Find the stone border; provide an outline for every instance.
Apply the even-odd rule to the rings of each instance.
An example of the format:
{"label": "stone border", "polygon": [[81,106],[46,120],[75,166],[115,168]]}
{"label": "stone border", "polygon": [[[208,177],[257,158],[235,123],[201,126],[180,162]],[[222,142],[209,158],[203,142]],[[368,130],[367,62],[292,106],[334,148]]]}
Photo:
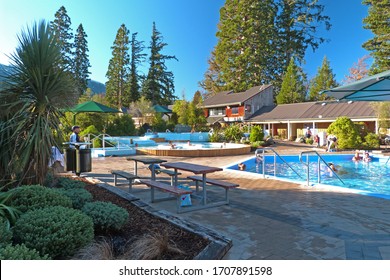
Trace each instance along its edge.
{"label": "stone border", "polygon": [[184,229],[209,240],[210,242],[208,246],[193,259],[196,260],[221,260],[233,245],[232,240],[225,237],[217,232],[196,223],[185,220],[182,218],[172,215],[170,212],[162,210],[158,210],[131,194],[120,189],[114,187],[106,183],[97,183],[95,178],[85,177],[85,179],[99,187],[103,188],[127,200],[134,205],[142,209],[148,213],[164,220],[174,225]]}

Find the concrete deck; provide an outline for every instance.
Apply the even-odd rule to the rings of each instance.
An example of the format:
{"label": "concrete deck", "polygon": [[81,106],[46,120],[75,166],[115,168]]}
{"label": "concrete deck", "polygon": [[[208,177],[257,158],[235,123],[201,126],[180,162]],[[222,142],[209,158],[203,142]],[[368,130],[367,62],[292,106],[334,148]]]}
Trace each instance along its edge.
{"label": "concrete deck", "polygon": [[[332,189],[321,189],[269,179],[263,179],[244,173],[239,174],[226,171],[210,174],[210,178],[223,179],[240,184],[240,188],[231,191],[230,205],[180,214],[176,214],[174,201],[161,202],[152,204],[156,209],[167,210],[180,217],[188,219],[217,231],[233,240],[233,246],[224,259],[268,259],[273,260],[328,259],[390,259],[390,200],[336,191]],[[113,185],[113,176],[108,172],[112,169],[133,170],[133,163],[121,157],[93,159],[93,172],[84,174]],[[190,158],[164,157],[169,161],[181,161],[221,167],[253,155],[252,153],[247,155],[209,158]],[[297,145],[293,147],[280,143],[275,149],[280,153],[296,153],[302,150],[308,150],[307,146]],[[133,193],[145,202],[150,204],[150,191],[141,185],[135,185]],[[146,166],[139,164],[139,175],[151,175]],[[211,193],[211,198],[223,195],[223,189],[216,188]],[[158,179],[169,181],[168,175],[158,175]],[[127,190],[126,181],[117,187]],[[185,178],[192,173],[182,172],[181,178]],[[186,180],[181,183],[191,182]]]}

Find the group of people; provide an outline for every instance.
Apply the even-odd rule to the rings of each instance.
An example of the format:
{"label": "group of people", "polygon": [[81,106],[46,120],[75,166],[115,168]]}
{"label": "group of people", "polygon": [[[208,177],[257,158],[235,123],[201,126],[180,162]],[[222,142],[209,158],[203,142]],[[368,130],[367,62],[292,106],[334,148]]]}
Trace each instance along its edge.
{"label": "group of people", "polygon": [[358,152],[357,151],[352,159],[353,161],[358,162],[358,161],[369,162],[372,160],[371,157],[370,157],[368,152],[365,152],[363,155],[363,157],[360,156]]}

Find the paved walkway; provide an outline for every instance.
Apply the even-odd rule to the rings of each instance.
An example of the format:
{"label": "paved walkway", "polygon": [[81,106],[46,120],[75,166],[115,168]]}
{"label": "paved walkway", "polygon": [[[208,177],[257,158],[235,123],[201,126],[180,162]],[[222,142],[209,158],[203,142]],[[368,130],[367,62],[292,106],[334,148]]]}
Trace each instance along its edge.
{"label": "paved walkway", "polygon": [[[294,259],[390,259],[390,200],[387,200],[328,189],[309,188],[304,186],[270,179],[262,179],[248,173],[240,172],[223,171],[212,174],[210,178],[224,179],[240,184],[240,188],[231,192],[231,205],[180,214],[175,214],[175,201],[170,201],[155,203],[153,207],[169,211],[182,218],[186,218],[215,230],[233,240],[233,246],[225,257],[227,259]],[[112,169],[133,170],[133,164],[120,157],[93,159],[93,172],[88,175],[99,179],[113,185],[113,177],[108,172]],[[182,161],[221,167],[248,158],[250,155],[213,158],[178,158],[166,157],[167,161]],[[279,144],[277,150],[281,153],[293,153],[303,149],[301,145],[294,146]],[[145,202],[150,202],[150,194],[148,190],[135,191],[135,195],[140,197]],[[141,164],[140,175],[150,175],[146,167]],[[222,196],[222,190],[217,190],[211,193],[211,197]],[[168,181],[168,177],[159,174],[157,178],[164,178]],[[193,174],[183,172],[182,178]],[[136,185],[135,189],[139,188],[144,189],[143,185]],[[128,190],[124,184],[117,187]]]}

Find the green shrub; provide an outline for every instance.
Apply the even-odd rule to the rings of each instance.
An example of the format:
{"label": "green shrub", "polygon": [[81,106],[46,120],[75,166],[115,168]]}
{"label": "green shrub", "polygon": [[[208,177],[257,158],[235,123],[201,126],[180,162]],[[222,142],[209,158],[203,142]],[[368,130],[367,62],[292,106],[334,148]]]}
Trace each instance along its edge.
{"label": "green shrub", "polygon": [[34,249],[30,249],[23,244],[18,244],[14,246],[13,245],[9,245],[5,247],[0,249],[0,259],[5,260],[48,260],[50,259],[48,255],[40,256],[39,252],[38,251]]}
{"label": "green shrub", "polygon": [[106,130],[107,134],[114,136],[133,135],[134,135],[136,131],[134,122],[131,116],[127,114],[125,114],[121,116],[115,116],[112,121],[108,125]]}
{"label": "green shrub", "polygon": [[252,148],[257,148],[266,146],[266,142],[264,141],[255,141],[257,142],[252,142],[251,145]]}
{"label": "green shrub", "polygon": [[51,171],[53,170],[49,170],[47,174],[46,175],[43,185],[43,186],[48,187],[53,187],[55,184],[55,177],[53,172]]}
{"label": "green shrub", "polygon": [[327,132],[328,135],[331,134],[335,135],[337,138],[337,144],[340,149],[353,149],[360,148],[362,142],[357,126],[347,117],[340,117],[328,127]]}
{"label": "green shrub", "polygon": [[128,212],[124,209],[118,206],[108,202],[90,202],[86,203],[82,209],[83,212],[92,218],[94,225],[96,230],[101,231],[107,231],[112,229],[117,230],[121,229],[127,221],[129,216]]}
{"label": "green shrub", "polygon": [[60,187],[67,189],[82,188],[86,187],[85,186],[85,183],[81,181],[75,180],[69,178],[63,177],[59,177],[61,178],[58,178],[57,186]]}
{"label": "green shrub", "polygon": [[9,224],[4,220],[0,218],[0,248],[11,243],[12,237],[12,233],[10,229]]}
{"label": "green shrub", "polygon": [[93,146],[94,148],[98,148],[102,147],[102,140],[98,138],[94,139],[94,138],[100,134],[99,130],[93,125],[90,125],[81,131],[80,134],[81,137],[86,137],[89,133],[90,135],[91,133],[89,141],[93,139]]}
{"label": "green shrub", "polygon": [[241,140],[241,139],[244,135],[239,126],[239,125],[234,124],[236,125],[231,125],[224,130],[224,135],[226,140],[228,141],[232,141],[237,142]]}
{"label": "green shrub", "polygon": [[223,134],[221,134],[219,130],[214,130],[212,134],[210,135],[209,140],[211,142],[223,142],[224,140]]}
{"label": "green shrub", "polygon": [[308,144],[312,145],[314,142],[315,141],[311,138],[307,138],[305,141],[307,145]]}
{"label": "green shrub", "polygon": [[42,254],[47,254],[53,258],[61,256],[71,256],[80,248],[88,244],[94,238],[93,223],[91,218],[78,210],[58,206],[54,206],[41,209],[30,211],[21,216],[17,221],[13,229],[14,235],[14,240],[19,243],[24,243],[27,247],[36,249]]}
{"label": "green shrub", "polygon": [[60,188],[59,191],[63,194],[71,199],[73,206],[73,208],[77,209],[81,209],[84,205],[86,203],[92,201],[93,197],[91,193],[84,189],[80,188],[75,188],[71,189],[71,188],[66,189],[64,188]]}
{"label": "green shrub", "polygon": [[57,190],[48,188],[38,185],[33,185],[29,186],[22,186],[16,189],[14,195],[10,201],[11,205],[16,208],[22,212],[26,212],[30,210],[33,210],[50,206],[55,206],[72,207],[72,201],[66,196],[62,194]]}
{"label": "green shrub", "polygon": [[365,149],[376,149],[380,147],[380,141],[379,136],[373,133],[369,133],[365,136],[363,145]]}
{"label": "green shrub", "polygon": [[250,142],[264,141],[264,134],[262,128],[259,126],[253,126],[250,133],[250,138],[249,136]]}

